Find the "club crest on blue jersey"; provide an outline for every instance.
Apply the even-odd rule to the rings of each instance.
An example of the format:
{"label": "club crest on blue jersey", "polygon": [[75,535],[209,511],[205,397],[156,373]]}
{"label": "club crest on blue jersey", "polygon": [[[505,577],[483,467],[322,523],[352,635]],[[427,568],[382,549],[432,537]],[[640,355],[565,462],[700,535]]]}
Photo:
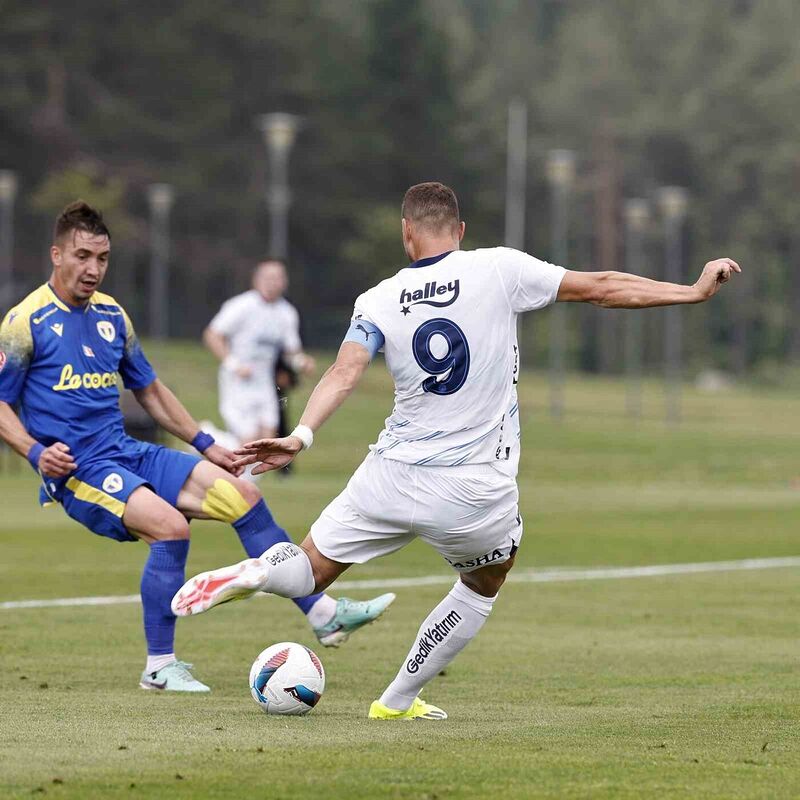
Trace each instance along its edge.
{"label": "club crest on blue jersey", "polygon": [[106,320],[97,321],[97,330],[100,336],[107,342],[113,342],[116,335],[116,330],[113,324]]}
{"label": "club crest on blue jersey", "polygon": [[401,305],[401,312],[405,315],[409,315],[411,307],[418,305],[426,305],[440,308],[450,306],[458,299],[460,289],[459,278],[447,283],[440,284],[435,281],[426,282],[423,288],[412,290],[402,289],[399,301]]}

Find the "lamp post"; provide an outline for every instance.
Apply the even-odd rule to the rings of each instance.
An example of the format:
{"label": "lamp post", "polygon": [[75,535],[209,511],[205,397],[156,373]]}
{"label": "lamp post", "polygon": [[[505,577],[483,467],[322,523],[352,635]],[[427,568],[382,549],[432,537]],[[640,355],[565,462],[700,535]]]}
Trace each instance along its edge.
{"label": "lamp post", "polygon": [[270,256],[284,261],[288,255],[288,216],[291,200],[288,178],[288,169],[289,157],[300,123],[300,117],[288,113],[278,112],[259,115],[256,119],[257,127],[261,130],[269,158],[269,177],[266,192],[266,197],[270,218],[270,233],[269,242]]}
{"label": "lamp post", "polygon": [[[641,393],[641,383],[643,340],[643,330],[641,313],[630,313],[626,317],[624,346],[627,381],[626,404],[628,415],[637,419],[641,417],[642,410]],[[625,201],[623,212],[625,222],[626,252],[626,270],[630,273],[643,274],[643,235],[649,220],[649,208],[647,202],[639,197]]]}
{"label": "lamp post", "polygon": [[[665,254],[665,281],[677,283],[682,282],[682,241],[683,225],[688,204],[688,194],[684,188],[675,186],[664,186],[658,192],[658,201],[664,220]],[[682,345],[682,330],[683,318],[681,306],[670,306],[665,309],[664,351],[664,368],[666,411],[667,423],[676,424],[680,421],[681,413]]]}
{"label": "lamp post", "polygon": [[[561,266],[567,262],[569,199],[575,176],[575,153],[569,150],[557,149],[549,152],[546,167],[546,175],[551,187],[551,249],[553,261]],[[559,420],[563,417],[564,401],[563,392],[567,327],[566,310],[564,304],[556,304],[551,311],[549,344],[550,352],[550,402],[551,416]]]}
{"label": "lamp post", "polygon": [[505,246],[521,250],[524,249],[526,208],[525,203],[527,156],[527,107],[523,100],[517,98],[510,100],[508,112],[506,198],[505,221]]}
{"label": "lamp post", "polygon": [[14,204],[17,192],[17,178],[15,172],[8,170],[0,170],[0,316],[1,318],[13,301],[14,296],[13,275],[13,214]]}
{"label": "lamp post", "polygon": [[147,186],[147,196],[150,212],[150,244],[151,250],[149,296],[149,311],[150,333],[153,338],[160,340],[166,339],[169,331],[169,227],[169,217],[174,201],[174,189],[169,183],[155,183]]}

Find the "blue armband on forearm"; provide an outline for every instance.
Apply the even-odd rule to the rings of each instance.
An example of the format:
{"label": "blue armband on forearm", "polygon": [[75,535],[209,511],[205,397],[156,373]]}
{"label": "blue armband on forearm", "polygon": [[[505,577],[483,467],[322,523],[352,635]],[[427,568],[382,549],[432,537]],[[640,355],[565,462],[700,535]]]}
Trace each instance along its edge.
{"label": "blue armband on forearm", "polygon": [[27,458],[29,462],[33,467],[37,472],[39,468],[39,460],[45,448],[41,443],[35,442],[28,451]]}
{"label": "blue armband on forearm", "polygon": [[212,445],[215,443],[214,437],[209,434],[202,431],[199,431],[190,443],[198,452],[203,453]]}
{"label": "blue armband on forearm", "polygon": [[369,351],[371,359],[382,348],[385,342],[385,337],[379,328],[372,323],[362,319],[355,319],[352,322],[343,342],[353,342],[361,345]]}

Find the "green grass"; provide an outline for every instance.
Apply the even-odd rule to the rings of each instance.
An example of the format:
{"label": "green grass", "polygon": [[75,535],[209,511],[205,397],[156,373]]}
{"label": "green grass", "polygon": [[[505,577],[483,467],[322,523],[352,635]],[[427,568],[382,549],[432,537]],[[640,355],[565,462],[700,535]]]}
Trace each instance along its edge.
{"label": "green grass", "polygon": [[[366,708],[395,673],[421,620],[444,592],[444,585],[401,590],[387,619],[354,637],[341,651],[321,651],[329,680],[325,696],[312,715],[299,719],[266,718],[249,698],[246,683],[250,662],[265,645],[285,639],[314,643],[302,618],[285,602],[271,597],[233,606],[178,624],[178,651],[215,690],[207,697],[153,696],[136,688],[143,655],[140,609],[133,605],[0,611],[0,797],[55,797],[485,798],[574,797],[788,798],[800,795],[800,737],[797,569],[576,583],[508,584],[480,637],[429,687],[428,696],[452,715],[444,724],[374,723],[365,719]],[[550,424],[545,381],[529,374],[521,385],[524,455],[520,478],[525,535],[518,566],[651,564],[800,554],[797,532],[800,515],[800,401],[793,395],[739,388],[712,396],[686,390],[683,423],[674,430],[664,425],[658,384],[645,385],[645,417],[634,425],[624,415],[624,389],[618,382],[575,378],[567,386],[567,414],[561,425]],[[136,593],[144,546],[118,545],[91,535],[58,510],[37,510],[34,478],[23,470],[0,475],[0,600]],[[323,430],[289,482],[267,478],[262,487],[277,517],[298,539],[345,482],[392,407],[384,368],[377,364],[346,408]],[[198,417],[214,417],[215,377],[210,359],[195,346],[174,345],[150,351],[161,373]],[[347,579],[447,574],[447,567],[434,552],[416,543],[398,555],[350,570]],[[195,527],[190,572],[240,558],[236,537],[226,526],[203,523]]]}

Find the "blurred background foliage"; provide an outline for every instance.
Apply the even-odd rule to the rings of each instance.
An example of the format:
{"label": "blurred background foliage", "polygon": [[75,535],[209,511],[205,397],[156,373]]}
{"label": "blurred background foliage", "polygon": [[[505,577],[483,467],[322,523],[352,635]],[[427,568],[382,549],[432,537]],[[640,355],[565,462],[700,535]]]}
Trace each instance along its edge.
{"label": "blurred background foliage", "polygon": [[[116,247],[107,289],[119,295],[146,331],[147,183],[170,182],[177,192],[172,221],[172,291],[182,310],[171,323],[172,335],[195,336],[225,297],[245,288],[253,261],[267,254],[266,153],[254,120],[258,114],[280,110],[302,115],[303,125],[291,156],[291,296],[304,313],[311,345],[331,345],[342,334],[355,295],[406,263],[399,239],[399,202],[410,183],[442,179],[459,193],[469,247],[499,244],[503,237],[507,108],[510,98],[523,97],[530,112],[526,249],[541,258],[550,256],[549,207],[543,159],[550,148],[571,148],[579,155],[572,215],[569,266],[610,269],[624,266],[623,199],[634,195],[653,200],[659,185],[685,185],[690,195],[685,244],[687,281],[711,257],[730,254],[748,269],[737,288],[688,316],[688,361],[769,378],[800,361],[800,276],[797,271],[800,158],[796,121],[800,118],[800,5],[794,0],[659,0],[436,0],[204,0],[84,1],[80,4],[0,0],[0,168],[16,170],[20,180],[13,270],[18,295],[39,283],[48,271],[46,256],[54,210],[76,194],[106,210]],[[584,309],[575,313],[571,363],[590,370],[619,371],[619,313]],[[648,236],[648,275],[662,275],[663,251],[657,212]]]}

